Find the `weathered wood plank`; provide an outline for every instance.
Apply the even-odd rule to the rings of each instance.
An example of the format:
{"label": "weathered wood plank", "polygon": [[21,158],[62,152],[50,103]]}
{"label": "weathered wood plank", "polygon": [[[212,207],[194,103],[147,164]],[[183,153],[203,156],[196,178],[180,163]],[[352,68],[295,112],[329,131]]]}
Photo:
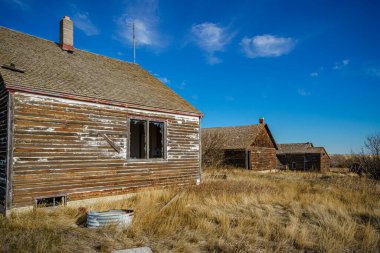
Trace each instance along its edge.
{"label": "weathered wood plank", "polygon": [[[148,187],[162,187],[174,185],[182,185],[195,184],[200,174],[199,139],[200,131],[199,118],[193,117],[129,109],[118,107],[80,102],[42,96],[37,96],[20,93],[14,93],[14,134],[13,138],[14,148],[13,169],[14,173],[13,184],[14,188],[13,197],[13,204],[18,207],[33,204],[33,197],[48,196],[56,194],[67,194],[72,199],[79,199],[125,193]],[[128,128],[128,119],[135,117],[166,122],[166,144],[167,160],[132,161],[127,158]],[[100,134],[106,134],[114,143],[120,147],[120,152],[115,151]]]}
{"label": "weathered wood plank", "polygon": [[4,89],[4,84],[0,82],[0,205],[6,208],[7,190],[7,154],[8,136],[7,132],[8,126],[8,97],[9,99],[8,92]]}
{"label": "weathered wood plank", "polygon": [[251,167],[249,167],[253,170],[271,170],[276,169],[277,165],[276,150],[275,148],[255,147],[252,147],[250,151],[250,159]]}

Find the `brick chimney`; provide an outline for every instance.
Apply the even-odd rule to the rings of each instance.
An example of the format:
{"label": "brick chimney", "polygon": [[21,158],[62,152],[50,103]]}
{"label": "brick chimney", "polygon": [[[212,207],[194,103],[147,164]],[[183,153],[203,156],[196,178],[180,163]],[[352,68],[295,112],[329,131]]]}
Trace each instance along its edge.
{"label": "brick chimney", "polygon": [[264,118],[262,116],[260,119],[259,117],[259,122],[260,124],[264,124],[265,122],[264,123]]}
{"label": "brick chimney", "polygon": [[70,51],[74,51],[73,44],[73,23],[69,16],[64,16],[62,20],[60,22],[60,46],[63,50]]}

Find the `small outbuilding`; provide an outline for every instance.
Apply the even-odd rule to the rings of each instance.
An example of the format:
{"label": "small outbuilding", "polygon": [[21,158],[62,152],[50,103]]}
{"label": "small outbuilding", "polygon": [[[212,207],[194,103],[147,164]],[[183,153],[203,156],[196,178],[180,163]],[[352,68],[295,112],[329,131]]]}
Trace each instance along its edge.
{"label": "small outbuilding", "polygon": [[253,170],[269,170],[276,169],[276,162],[277,160],[276,155],[277,145],[268,126],[264,121],[264,118],[260,118],[259,124],[248,125],[244,126],[221,127],[209,128],[202,128],[202,140],[205,138],[222,138],[223,140],[219,148],[223,155],[223,164],[226,165]]}
{"label": "small outbuilding", "polygon": [[327,152],[324,147],[314,147],[312,143],[308,142],[306,143],[298,143],[282,144],[278,144],[277,156],[282,168],[286,169],[308,171],[328,171],[330,167],[330,158]]}
{"label": "small outbuilding", "polygon": [[0,212],[8,213],[16,209],[28,209],[37,205],[82,204],[84,200],[114,200],[141,189],[198,184],[200,180],[200,121],[202,113],[147,71],[137,64],[115,59],[74,48],[73,41],[73,23],[69,17],[64,17],[60,24],[60,42],[58,43],[15,31],[4,27],[0,27],[0,205]]}

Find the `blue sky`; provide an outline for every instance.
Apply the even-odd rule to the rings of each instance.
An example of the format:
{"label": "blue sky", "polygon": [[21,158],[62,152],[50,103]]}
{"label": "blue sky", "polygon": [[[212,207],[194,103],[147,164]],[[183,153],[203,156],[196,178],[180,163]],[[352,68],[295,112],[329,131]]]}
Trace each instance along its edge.
{"label": "blue sky", "polygon": [[137,41],[137,62],[202,111],[205,116],[202,122],[203,127],[240,125],[257,123],[259,117],[265,117],[278,143],[311,141],[316,145],[323,145],[331,153],[348,153],[359,150],[366,135],[380,132],[380,1],[287,1],[283,0],[235,1],[115,1],[62,1],[0,0],[0,25],[53,41],[59,41],[59,20],[67,14],[75,21],[74,47],[128,61],[133,61],[130,22],[135,20]]}

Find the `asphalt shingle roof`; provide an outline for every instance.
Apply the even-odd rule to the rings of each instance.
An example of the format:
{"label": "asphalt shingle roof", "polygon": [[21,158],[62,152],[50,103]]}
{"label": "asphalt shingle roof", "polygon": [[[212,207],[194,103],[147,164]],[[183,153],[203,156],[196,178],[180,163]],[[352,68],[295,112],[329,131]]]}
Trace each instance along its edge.
{"label": "asphalt shingle roof", "polygon": [[256,138],[264,128],[264,124],[253,124],[255,125],[237,126],[227,127],[205,128],[202,129],[202,136],[209,134],[219,134],[223,137],[225,141],[223,147],[225,149],[247,149],[252,145]]}
{"label": "asphalt shingle roof", "polygon": [[324,151],[324,148],[322,147],[314,147],[312,143],[306,142],[308,143],[296,143],[282,144],[278,144],[278,149],[277,153],[279,154],[300,153],[320,153]]}
{"label": "asphalt shingle roof", "polygon": [[57,43],[8,29],[0,26],[0,65],[6,65],[15,64],[16,68],[26,71],[23,73],[0,67],[0,76],[7,87],[14,86],[29,89],[89,98],[132,105],[144,108],[154,108],[172,111],[201,115],[201,112],[148,72],[138,65],[131,63],[99,55],[82,50],[76,49],[72,54],[62,50]]}

